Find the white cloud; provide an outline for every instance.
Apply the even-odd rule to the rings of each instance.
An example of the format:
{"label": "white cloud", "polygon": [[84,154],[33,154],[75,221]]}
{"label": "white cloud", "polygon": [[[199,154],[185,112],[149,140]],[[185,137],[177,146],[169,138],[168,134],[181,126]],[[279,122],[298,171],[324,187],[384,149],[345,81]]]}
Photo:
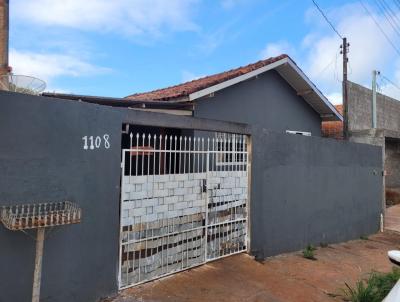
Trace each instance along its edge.
{"label": "white cloud", "polygon": [[381,75],[380,79],[382,83],[380,88],[382,88],[380,92],[391,97],[396,99],[400,101],[400,59],[398,59],[395,65],[396,65],[396,71],[394,75],[392,80],[388,81],[385,75]]}
{"label": "white cloud", "polygon": [[97,66],[94,62],[102,53],[93,53],[93,49],[83,37],[82,32],[111,33],[135,39],[140,43],[147,43],[170,32],[198,30],[198,26],[191,21],[193,6],[200,0],[65,0],[61,1],[47,0],[18,0],[10,4],[10,17],[13,21],[13,29],[21,32],[30,31],[29,36],[15,35],[14,44],[18,46],[10,50],[10,63],[15,74],[24,74],[33,76],[43,79],[52,87],[58,87],[57,80],[85,76],[96,76],[110,71],[110,69]]}
{"label": "white cloud", "polygon": [[[349,80],[365,85],[370,86],[371,78],[371,72],[373,69],[384,70],[388,70],[389,73],[393,73],[393,62],[396,56],[394,51],[371,18],[358,3],[336,8],[329,10],[329,16],[341,34],[347,37],[350,44],[349,53]],[[327,95],[333,94],[340,89],[341,85],[342,64],[341,55],[339,55],[339,47],[342,41],[337,36],[313,9],[306,14],[306,19],[310,24],[313,29],[303,40],[302,46],[306,56],[305,61],[300,64],[306,66],[306,72]],[[383,16],[379,15],[374,15],[389,37],[396,43],[396,38],[395,34]],[[400,65],[396,68],[400,72]]]}
{"label": "white cloud", "polygon": [[11,8],[12,18],[22,21],[43,26],[59,26],[82,30],[89,30],[103,32],[113,32],[131,35],[158,35],[163,31],[168,29],[177,31],[194,30],[198,28],[190,19],[190,12],[193,5],[197,0],[114,0],[65,0],[61,1],[47,0],[20,0],[14,2]]}
{"label": "white cloud", "polygon": [[240,30],[238,30],[237,25],[240,19],[235,18],[228,20],[228,22],[223,24],[213,31],[208,33],[202,33],[201,43],[197,47],[199,51],[203,54],[209,55],[222,44],[235,39],[240,34]]}
{"label": "white cloud", "polygon": [[326,96],[331,103],[335,105],[340,104],[342,104],[342,93],[340,92],[335,92],[331,93],[327,95]]}
{"label": "white cloud", "polygon": [[109,72],[110,69],[96,66],[82,59],[72,55],[66,54],[23,52],[11,48],[10,53],[10,65],[12,66],[14,74],[19,74],[33,76],[51,83],[56,78],[62,76],[69,76],[76,77],[94,75]]}
{"label": "white cloud", "polygon": [[268,58],[277,56],[285,53],[293,56],[294,52],[294,49],[287,41],[283,40],[276,42],[272,43],[268,43],[265,48],[261,51],[260,56],[263,60]]}
{"label": "white cloud", "polygon": [[[381,93],[393,98],[399,101],[400,101],[400,91],[399,87],[400,87],[397,83],[395,87],[393,84],[389,83],[381,87]],[[399,80],[398,83],[400,82]]]}
{"label": "white cloud", "polygon": [[[396,86],[400,86],[400,59],[396,65],[396,54],[392,47],[387,41],[369,14],[357,3],[337,7],[325,8],[326,13],[337,29],[342,35],[347,37],[350,44],[349,51],[348,79],[367,87],[371,86],[371,72],[375,69],[383,71],[396,85],[385,82],[381,85],[382,92],[390,96],[400,99],[400,91]],[[342,58],[340,51],[341,40],[332,30],[317,10],[313,7],[306,12],[305,21],[309,24],[310,30],[303,39],[300,45],[296,48],[285,40],[267,44],[261,52],[261,57],[265,58],[285,53],[295,57],[297,62],[311,79],[323,92],[333,104],[340,104],[342,100],[341,90],[342,72]],[[379,23],[395,45],[399,45],[400,41],[384,16],[375,14],[374,17]],[[397,15],[400,19],[400,11]],[[375,11],[370,7],[371,12]]]}

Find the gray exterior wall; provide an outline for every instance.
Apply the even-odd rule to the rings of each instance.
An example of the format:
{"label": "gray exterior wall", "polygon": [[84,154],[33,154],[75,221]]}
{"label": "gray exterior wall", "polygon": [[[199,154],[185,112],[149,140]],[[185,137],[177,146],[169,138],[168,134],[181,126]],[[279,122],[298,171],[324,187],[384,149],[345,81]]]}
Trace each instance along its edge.
{"label": "gray exterior wall", "polygon": [[[204,99],[196,102],[194,116],[230,121],[238,121],[249,124],[252,129],[252,175],[251,198],[251,249],[254,254],[261,258],[303,248],[308,244],[331,243],[357,238],[361,235],[375,233],[379,228],[382,194],[382,163],[381,148],[372,146],[320,138],[321,118],[276,72],[272,71],[215,93],[214,97]],[[313,137],[281,134],[287,130],[311,131]]]}
{"label": "gray exterior wall", "polygon": [[[161,127],[250,134],[252,138],[251,234],[253,251],[262,257],[301,248],[307,243],[331,242],[355,238],[377,231],[379,223],[379,204],[376,198],[382,188],[375,170],[381,168],[380,148],[376,147],[329,140],[316,137],[304,137],[268,132],[267,127],[279,132],[289,127],[317,133],[319,129],[319,117],[306,107],[285,114],[284,107],[307,105],[301,100],[296,104],[296,94],[288,99],[287,106],[259,114],[257,105],[268,110],[271,106],[254,104],[252,111],[237,103],[222,106],[215,99],[205,99],[202,115],[240,122],[250,121],[251,127],[240,124],[207,121],[195,118],[151,113],[12,93],[0,92],[0,204],[69,200],[79,203],[83,209],[83,220],[81,224],[57,228],[46,237],[43,268],[42,300],[60,302],[93,301],[117,291],[117,275],[119,236],[119,206],[121,146],[121,128],[123,123]],[[24,233],[8,231],[0,225],[0,302],[17,301],[29,301],[31,293],[34,252],[34,241]],[[82,136],[110,134],[111,147],[107,149],[83,150]],[[275,92],[277,98],[291,91]],[[284,87],[276,73],[272,76]],[[253,85],[252,80],[242,83]],[[252,120],[254,113],[258,118]]]}
{"label": "gray exterior wall", "polygon": [[[119,227],[119,204],[120,150],[122,115],[105,107],[82,103],[50,99],[0,92],[0,205],[70,200],[79,204],[83,210],[83,221],[79,224],[54,228],[45,238],[44,248],[41,301],[95,301],[100,297],[116,291]],[[0,301],[30,301],[33,272],[35,242],[32,238],[21,232],[7,231],[1,224],[0,229]],[[83,150],[82,136],[110,134],[110,149]],[[33,237],[35,232],[29,232]]]}
{"label": "gray exterior wall", "polygon": [[[370,129],[372,126],[372,90],[355,83],[349,81],[348,86],[348,105],[349,127],[349,131]],[[377,128],[394,131],[400,131],[400,102],[397,100],[381,94],[377,92]]]}
{"label": "gray exterior wall", "polygon": [[358,238],[362,235],[374,233],[379,230],[382,190],[382,172],[381,149],[378,147],[314,137],[306,137],[294,135],[282,135],[261,131],[253,131],[252,185],[251,208],[251,247],[254,253],[260,257],[265,257],[304,248],[308,244],[332,243]]}
{"label": "gray exterior wall", "polygon": [[278,132],[284,132],[287,130],[306,131],[311,132],[313,136],[321,136],[321,118],[296,92],[276,71],[270,71],[253,78],[217,92],[210,98],[205,98],[196,102],[195,107],[194,116],[227,121],[239,122]]}
{"label": "gray exterior wall", "polygon": [[[70,200],[77,203],[83,208],[83,218],[81,224],[58,227],[49,232],[44,244],[41,301],[64,302],[92,302],[117,291],[118,254],[119,248],[119,213],[121,146],[121,132],[123,123],[129,123],[133,125],[207,130],[216,129],[222,132],[250,133],[246,125],[214,121],[207,121],[193,118],[102,106],[79,102],[24,95],[0,91],[0,207],[4,205]],[[29,236],[21,232],[12,232],[0,225],[0,302],[18,301],[30,301],[33,273],[35,242],[30,236],[34,236],[35,232],[29,232]],[[110,149],[84,150],[82,136],[101,136],[105,134],[110,135]]]}

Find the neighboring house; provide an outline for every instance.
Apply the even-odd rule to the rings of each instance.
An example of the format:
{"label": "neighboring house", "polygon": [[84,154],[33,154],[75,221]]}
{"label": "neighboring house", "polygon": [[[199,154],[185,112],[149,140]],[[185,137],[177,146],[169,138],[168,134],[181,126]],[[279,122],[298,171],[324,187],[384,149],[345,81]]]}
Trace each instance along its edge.
{"label": "neighboring house", "polygon": [[386,198],[386,204],[389,205],[396,203],[400,203],[400,114],[400,101],[377,92],[376,107],[377,126],[374,130],[372,127],[372,90],[355,83],[349,81],[348,90],[349,135],[351,141],[371,144],[381,146],[384,165],[384,179]]}
{"label": "neighboring house", "polygon": [[[349,136],[350,141],[377,145],[382,147],[384,166],[384,177],[386,201],[387,205],[400,203],[400,105],[400,101],[379,93],[377,93],[377,129],[372,129],[372,90],[355,83],[349,81],[348,88]],[[322,132],[324,137],[343,139],[343,122],[339,121],[337,122],[324,122],[322,125]],[[342,112],[342,104],[337,106],[338,112]]]}

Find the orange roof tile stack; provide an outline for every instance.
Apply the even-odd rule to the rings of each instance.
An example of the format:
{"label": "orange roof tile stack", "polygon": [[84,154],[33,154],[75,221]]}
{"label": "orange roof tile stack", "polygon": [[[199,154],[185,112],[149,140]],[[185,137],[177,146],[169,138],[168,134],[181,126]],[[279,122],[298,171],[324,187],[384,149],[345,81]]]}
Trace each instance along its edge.
{"label": "orange roof tile stack", "polygon": [[[332,121],[328,122],[322,122],[321,132],[323,137],[333,138],[338,139],[343,139],[343,122],[341,121],[336,121],[330,122]],[[339,113],[343,114],[343,106],[341,105],[335,105],[336,109],[340,112]]]}

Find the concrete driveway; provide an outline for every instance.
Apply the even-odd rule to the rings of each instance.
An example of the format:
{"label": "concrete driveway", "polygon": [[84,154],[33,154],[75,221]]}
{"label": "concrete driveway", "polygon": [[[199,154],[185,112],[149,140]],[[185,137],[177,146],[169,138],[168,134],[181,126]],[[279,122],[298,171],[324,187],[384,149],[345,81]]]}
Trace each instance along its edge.
{"label": "concrete driveway", "polygon": [[204,265],[200,267],[122,291],[117,297],[104,301],[111,302],[159,302],[219,301],[278,302],[342,301],[340,288],[344,288],[346,282],[352,285],[359,279],[366,276],[371,270],[382,271],[389,271],[393,265],[387,260],[387,250],[400,247],[400,234],[393,232],[386,232],[372,236],[367,240],[357,240],[321,248],[316,251],[317,261],[308,260],[301,257],[301,253],[292,253],[270,258],[262,263],[257,262],[251,257],[245,254],[233,256]]}

